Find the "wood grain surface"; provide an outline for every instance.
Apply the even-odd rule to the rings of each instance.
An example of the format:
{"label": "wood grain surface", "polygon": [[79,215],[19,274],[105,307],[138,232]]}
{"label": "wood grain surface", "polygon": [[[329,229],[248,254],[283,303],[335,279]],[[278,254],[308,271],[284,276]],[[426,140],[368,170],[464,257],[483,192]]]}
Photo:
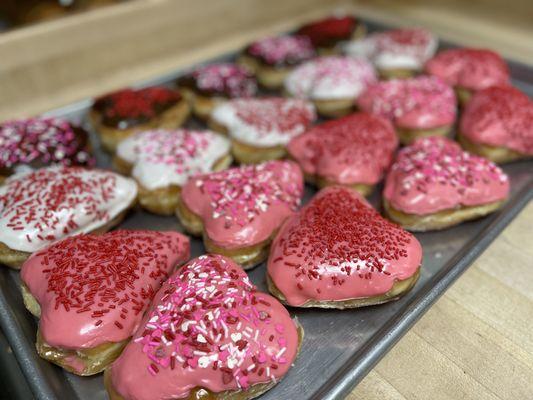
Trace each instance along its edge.
{"label": "wood grain surface", "polygon": [[[468,45],[489,47],[502,52],[505,56],[533,64],[533,2],[529,0],[472,0],[402,1],[382,0],[348,1],[290,0],[140,0],[0,35],[0,120],[17,116],[34,114],[164,73],[240,47],[255,38],[285,30],[340,7],[373,19],[395,25],[416,25],[428,27],[444,38]],[[347,399],[377,400],[504,399],[533,400],[533,203],[526,208],[471,267],[353,391]]]}

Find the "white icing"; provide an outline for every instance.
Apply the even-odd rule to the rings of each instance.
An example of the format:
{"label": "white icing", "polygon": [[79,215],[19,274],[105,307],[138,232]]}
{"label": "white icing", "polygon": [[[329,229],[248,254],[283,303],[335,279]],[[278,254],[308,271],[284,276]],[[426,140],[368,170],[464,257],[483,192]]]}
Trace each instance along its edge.
{"label": "white icing", "polygon": [[152,190],[167,187],[172,185],[183,186],[191,176],[211,172],[215,163],[230,152],[230,142],[222,136],[210,131],[196,131],[180,129],[176,130],[157,130],[140,132],[128,138],[120,143],[117,149],[117,156],[133,165],[132,175],[145,189]]}
{"label": "white icing", "polygon": [[426,61],[435,55],[438,45],[438,40],[427,31],[428,42],[425,46],[417,45],[403,45],[390,39],[386,32],[369,35],[364,38],[350,41],[344,45],[344,52],[348,55],[354,57],[363,57],[369,59],[379,70],[404,69],[418,70],[422,69]]}
{"label": "white icing", "polygon": [[[309,122],[315,121],[316,117],[314,107],[312,104],[306,101],[297,99],[277,99],[275,100],[284,102],[281,112],[276,112],[269,99],[238,99],[221,104],[214,109],[211,116],[217,123],[226,127],[230,136],[236,140],[243,143],[258,147],[272,147],[282,145],[287,145],[292,138],[304,132],[307,128],[307,124],[299,124],[295,125],[289,130],[282,131],[276,121],[282,123],[281,120],[295,108],[305,108],[311,117]],[[264,119],[272,119],[272,123],[267,126],[263,125],[261,129],[251,124],[239,117],[238,112],[239,107],[245,106],[250,105],[257,109],[258,117]]]}
{"label": "white icing", "polygon": [[[13,175],[0,187],[0,241],[12,249],[27,252],[35,252],[55,241],[81,233],[87,233],[95,230],[112,220],[133,203],[137,195],[137,186],[134,180],[124,177],[112,172],[100,170],[90,170],[78,168],[68,168],[53,166],[41,170],[20,173]],[[65,170],[85,184],[96,178],[104,178],[111,175],[115,177],[115,183],[111,186],[111,182],[97,184],[91,195],[99,202],[95,210],[99,213],[105,213],[105,217],[102,218],[86,211],[87,202],[82,201],[78,202],[72,200],[80,198],[80,193],[65,193],[66,198],[70,200],[69,205],[54,209],[46,207],[46,203],[50,198],[49,194],[50,190],[58,181],[60,177],[65,175]],[[1,199],[19,181],[24,182],[31,174],[50,173],[45,186],[33,191],[31,186],[25,197],[7,206]],[[41,225],[41,231],[31,223],[25,224],[23,230],[15,230],[10,227],[10,219],[18,212],[27,207],[28,201],[34,211],[35,222],[42,218],[51,222],[47,225]],[[112,190],[113,195],[105,198],[101,195],[104,186]],[[73,221],[76,226],[68,226],[69,219]],[[53,235],[54,239],[45,239],[49,235]],[[9,203],[15,200],[8,198]],[[53,227],[51,221],[56,221]],[[44,240],[39,239],[39,234]]]}
{"label": "white icing", "polygon": [[287,77],[285,81],[285,88],[289,94],[296,97],[320,100],[351,99],[357,98],[368,85],[376,81],[375,74],[372,65],[363,59],[355,58],[333,56],[331,57],[321,57],[303,64],[292,71]]}

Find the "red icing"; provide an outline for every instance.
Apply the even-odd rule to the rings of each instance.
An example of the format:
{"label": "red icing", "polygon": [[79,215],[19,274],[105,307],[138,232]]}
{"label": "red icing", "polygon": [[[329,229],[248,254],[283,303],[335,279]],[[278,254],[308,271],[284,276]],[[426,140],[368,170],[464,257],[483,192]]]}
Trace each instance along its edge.
{"label": "red icing", "polygon": [[87,234],[74,236],[58,242],[35,254],[24,263],[21,272],[22,279],[41,306],[40,331],[46,343],[56,347],[69,349],[90,348],[106,342],[119,342],[131,336],[140,324],[144,311],[160,286],[176,266],[189,259],[189,242],[187,237],[177,232],[133,231],[120,230],[101,235]]}
{"label": "red icing", "polygon": [[164,87],[152,87],[141,89],[125,89],[102,97],[96,100],[95,105],[95,109],[101,112],[105,119],[133,119],[144,118],[148,119],[156,116],[164,106],[178,102],[181,98],[180,94],[175,90]]}
{"label": "red icing", "polygon": [[140,400],[188,398],[193,388],[201,387],[217,393],[227,390],[246,389],[257,383],[265,383],[278,380],[287,372],[296,356],[298,345],[298,333],[288,313],[277,300],[266,294],[257,292],[242,269],[229,259],[218,255],[208,255],[194,259],[169,278],[155,297],[152,308],[147,314],[141,327],[123,353],[112,366],[111,377],[114,388],[125,398]]}
{"label": "red icing", "polygon": [[314,46],[319,47],[325,47],[333,45],[339,41],[350,39],[357,25],[357,21],[355,17],[351,16],[344,16],[340,17],[332,16],[327,18],[304,25],[298,30],[298,34],[309,37]]}
{"label": "red icing", "polygon": [[300,306],[311,300],[334,301],[368,297],[381,295],[389,291],[396,280],[404,280],[412,276],[421,264],[422,250],[420,243],[409,233],[383,218],[354,190],[341,187],[329,187],[319,192],[301,211],[286,222],[274,240],[267,267],[269,275],[290,305]]}
{"label": "red icing", "polygon": [[412,129],[430,129],[454,124],[456,113],[456,102],[455,95],[451,87],[438,78],[422,76],[417,78],[382,81],[367,88],[366,92],[357,99],[358,105],[361,110],[388,118],[398,127]]}
{"label": "red icing", "polygon": [[419,139],[409,146],[401,150],[387,177],[384,192],[384,196],[395,209],[411,214],[424,215],[461,206],[474,206],[493,202],[505,199],[509,192],[509,179],[500,168],[488,160],[463,151],[457,143],[449,139],[441,137],[430,137]]}
{"label": "red icing", "polygon": [[398,139],[390,123],[383,118],[365,113],[354,113],[354,114],[318,125],[312,128],[305,133],[291,140],[288,146],[289,153],[300,165],[305,173],[322,177],[336,183],[347,184],[361,183],[366,184],[376,184],[382,177],[392,160],[393,154],[398,145]]}
{"label": "red icing", "polygon": [[462,48],[460,49],[454,49],[444,50],[428,61],[425,68],[427,73],[441,78],[451,85],[473,90],[479,90],[487,87],[499,85],[508,85],[510,81],[509,69],[504,60],[496,53],[490,50],[480,49]]}
{"label": "red icing", "polygon": [[261,164],[244,166],[204,175],[191,179],[183,188],[181,195],[184,203],[192,212],[203,219],[205,233],[217,245],[227,248],[238,248],[253,245],[267,240],[283,221],[297,209],[303,194],[303,178],[300,170],[295,163],[283,161],[271,161]]}
{"label": "red icing", "polygon": [[533,155],[533,102],[523,93],[512,87],[492,87],[477,92],[468,103],[462,115],[460,123],[460,132],[472,142],[491,146],[508,148],[527,155]]}

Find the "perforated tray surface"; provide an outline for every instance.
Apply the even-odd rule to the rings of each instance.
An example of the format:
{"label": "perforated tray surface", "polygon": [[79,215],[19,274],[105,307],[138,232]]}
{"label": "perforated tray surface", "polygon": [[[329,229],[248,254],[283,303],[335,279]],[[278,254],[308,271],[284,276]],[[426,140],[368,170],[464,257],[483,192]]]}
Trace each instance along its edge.
{"label": "perforated tray surface", "polygon": [[[261,400],[341,399],[359,382],[372,367],[491,242],[528,202],[533,196],[533,162],[518,162],[502,167],[511,179],[511,197],[502,210],[484,219],[466,223],[444,231],[416,234],[424,249],[424,258],[420,279],[412,291],[398,301],[383,305],[345,311],[288,309],[298,319],[305,329],[305,337],[300,355],[286,377],[274,388],[262,396]],[[0,267],[0,324],[13,350],[28,384],[37,399],[57,399],[102,400],[107,398],[103,385],[102,375],[84,378],[70,374],[38,357],[34,345],[37,322],[23,306],[18,272]],[[129,215],[119,227],[161,230],[182,230],[177,218],[156,216],[137,209]],[[533,69],[510,61],[513,84],[533,97]],[[85,116],[92,100],[86,100],[49,113],[80,122],[91,129]],[[252,281],[266,292],[265,265],[263,264],[249,272]],[[163,77],[138,85],[169,84],[185,70],[181,70]],[[192,256],[199,256],[205,251],[201,240],[192,238]],[[101,151],[96,155],[99,167],[110,167],[110,157]],[[380,187],[370,199],[376,207],[380,206]],[[305,203],[315,193],[315,189],[307,185]],[[370,30],[387,28],[367,22]],[[99,149],[97,136],[91,131],[94,147]],[[231,60],[235,55],[225,55],[217,60]],[[199,126],[198,121],[190,121],[189,126]]]}

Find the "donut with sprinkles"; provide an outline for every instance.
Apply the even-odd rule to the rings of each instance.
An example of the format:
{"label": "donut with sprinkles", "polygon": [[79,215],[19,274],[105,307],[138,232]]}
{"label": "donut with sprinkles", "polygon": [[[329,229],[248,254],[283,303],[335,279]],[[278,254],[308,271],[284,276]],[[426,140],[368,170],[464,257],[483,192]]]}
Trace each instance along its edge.
{"label": "donut with sprinkles", "polygon": [[0,263],[16,268],[32,253],[39,250],[56,241],[71,235],[95,231],[104,232],[119,223],[129,208],[134,204],[137,194],[137,186],[133,180],[108,171],[94,169],[90,170],[79,167],[52,166],[34,171],[12,175],[0,188]]}
{"label": "donut with sprinkles", "polygon": [[533,102],[528,96],[511,86],[493,87],[481,90],[474,94],[462,113],[459,129],[459,140],[466,150],[490,159],[495,162],[501,163],[533,157]]}
{"label": "donut with sprinkles", "polygon": [[493,86],[506,86],[510,84],[510,74],[509,69],[506,63],[499,54],[487,49],[463,48],[458,49],[449,49],[440,51],[437,55],[428,61],[425,66],[426,73],[440,78],[455,88],[461,104],[465,105],[474,92],[483,89]]}
{"label": "donut with sprinkles", "polygon": [[91,148],[88,133],[82,128],[72,124],[66,120],[55,117],[36,117],[25,119],[7,121],[0,124],[0,181],[17,172],[24,169],[33,169],[57,164],[68,166],[74,165],[87,166],[93,166],[95,161],[91,153]]}
{"label": "donut with sprinkles", "polygon": [[304,173],[307,181],[321,187],[338,184],[349,186],[366,196],[372,192],[374,186],[382,179],[385,172],[391,163],[398,144],[398,139],[391,124],[387,119],[366,113],[360,112],[345,117],[323,123],[315,126],[303,134],[292,139],[287,148],[290,156],[297,161]]}
{"label": "donut with sprinkles", "polygon": [[94,126],[99,134],[104,148],[109,151],[114,152],[119,143],[137,131],[159,128],[176,128],[184,123],[189,114],[189,106],[178,90],[158,86],[139,89],[133,89],[129,88],[108,94],[96,99],[91,109],[90,115]]}
{"label": "donut with sprinkles", "polygon": [[101,235],[83,234],[70,237],[55,243],[31,256],[23,265],[21,271],[23,297],[26,307],[40,320],[36,346],[40,356],[78,375],[91,375],[100,372],[116,358],[139,325],[152,298],[175,268],[189,259],[189,239],[178,232],[136,231],[118,230]]}
{"label": "donut with sprinkles", "polygon": [[191,130],[187,129],[167,130],[156,130],[139,132],[121,142],[118,147],[114,160],[115,169],[124,174],[129,174],[136,179],[139,185],[139,201],[142,207],[152,212],[163,215],[171,215],[175,212],[181,189],[190,177],[227,168],[231,163],[232,159],[230,155],[230,141],[223,136],[207,130]]}
{"label": "donut with sprinkles", "polygon": [[402,143],[409,143],[421,136],[447,135],[452,129],[456,116],[456,98],[453,89],[443,81],[437,77],[420,76],[420,77],[382,81],[370,86],[359,98],[357,102],[359,109],[389,119],[393,124]]}
{"label": "donut with sprinkles", "polygon": [[303,333],[280,303],[271,296],[257,291],[241,268],[228,258],[218,255],[204,255],[189,262],[167,280],[156,296],[139,329],[122,354],[106,372],[105,381],[111,400],[185,399],[206,397],[215,398],[237,392],[242,399],[250,399],[264,393],[282,379],[296,358]]}
{"label": "donut with sprinkles", "polygon": [[481,217],[497,210],[502,206],[509,194],[509,178],[499,167],[489,160],[463,151],[457,143],[441,136],[417,139],[413,144],[402,149],[399,153],[387,177],[383,194],[385,210],[390,218],[410,230],[415,231],[433,230],[446,228],[468,220]]}
{"label": "donut with sprinkles", "polygon": [[207,251],[228,256],[246,268],[255,266],[266,258],[272,237],[286,219],[295,212],[299,205],[303,194],[303,176],[297,164],[289,161],[271,161],[261,164],[243,166],[192,178],[183,188],[177,210],[177,215],[183,225],[190,233],[203,236]]}
{"label": "donut with sprinkles", "polygon": [[232,143],[232,152],[238,162],[248,164],[282,158],[286,155],[286,146],[291,139],[301,134],[309,128],[316,118],[316,114],[313,104],[305,100],[297,99],[289,99],[278,97],[269,97],[267,98],[239,99],[229,101],[216,107],[211,114],[209,122],[210,127],[230,136]]}
{"label": "donut with sprinkles", "polygon": [[295,307],[352,308],[382,303],[396,299],[412,288],[418,279],[422,256],[422,247],[413,235],[385,219],[357,192],[349,188],[338,186],[323,189],[295,215],[284,224],[274,240],[267,265],[267,279],[270,292],[284,303]]}
{"label": "donut with sprinkles", "polygon": [[293,70],[285,79],[284,88],[287,93],[294,97],[312,100],[321,115],[332,117],[345,115],[353,110],[357,98],[366,88],[377,81],[374,69],[370,63],[365,60],[339,56],[330,56],[317,58],[304,63]]}

